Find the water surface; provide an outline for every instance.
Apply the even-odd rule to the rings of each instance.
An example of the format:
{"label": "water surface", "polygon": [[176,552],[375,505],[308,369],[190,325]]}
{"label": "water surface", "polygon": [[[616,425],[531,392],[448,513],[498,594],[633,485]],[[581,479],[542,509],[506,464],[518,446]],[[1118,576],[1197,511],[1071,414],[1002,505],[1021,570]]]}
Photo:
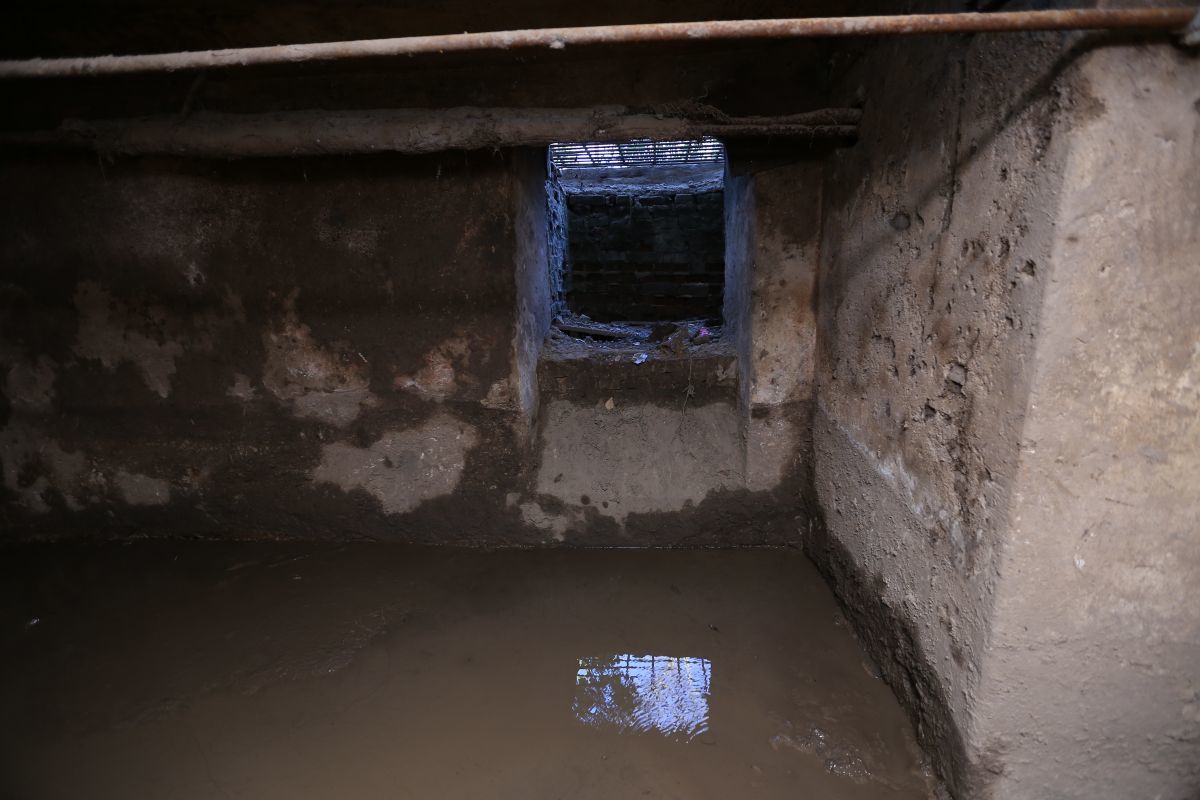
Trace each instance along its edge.
{"label": "water surface", "polygon": [[567,551],[482,553],[374,545],[145,543],[123,546],[53,545],[5,548],[0,560],[0,796],[19,798],[520,798],[926,798],[929,786],[910,727],[886,686],[876,678],[828,591],[805,557],[790,551]]}

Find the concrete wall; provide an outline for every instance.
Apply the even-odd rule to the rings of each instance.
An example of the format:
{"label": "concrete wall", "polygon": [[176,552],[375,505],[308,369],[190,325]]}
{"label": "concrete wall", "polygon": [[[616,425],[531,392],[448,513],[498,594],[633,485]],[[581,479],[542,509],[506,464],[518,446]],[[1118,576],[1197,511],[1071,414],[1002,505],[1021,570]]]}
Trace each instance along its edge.
{"label": "concrete wall", "polygon": [[[811,479],[811,424],[816,326],[816,278],[818,265],[822,183],[820,161],[802,161],[747,175],[730,175],[726,191],[726,288],[723,311],[729,340],[738,354],[739,403],[747,485],[760,488],[773,486],[785,474],[795,474],[806,500]],[[807,515],[796,518],[798,527],[807,527]]]}
{"label": "concrete wall", "polygon": [[1059,52],[1055,40],[983,40],[883,42],[850,69],[843,81],[849,94],[865,83],[867,102],[859,146],[831,158],[826,184],[814,442],[816,495],[824,511],[827,532],[817,531],[809,549],[856,611],[895,688],[919,715],[919,730],[960,793],[975,758],[967,741],[988,629],[997,556],[1007,530],[1007,514],[1028,387],[1027,364],[1035,344],[1041,288],[1045,280],[1062,158],[1054,132],[1064,126],[1055,98],[1040,85]]}
{"label": "concrete wall", "polygon": [[562,199],[546,181],[544,151],[426,157],[213,162],[142,159],[100,165],[86,157],[11,158],[0,166],[6,183],[31,187],[1,208],[0,472],[7,537],[149,535],[237,537],[370,538],[464,544],[756,544],[794,541],[802,512],[805,408],[780,403],[754,416],[756,450],[746,448],[749,408],[740,402],[732,357],[685,359],[663,368],[633,364],[542,367],[542,346],[553,313],[552,224]]}
{"label": "concrete wall", "polygon": [[514,373],[510,382],[516,392],[517,407],[526,434],[530,433],[538,410],[537,368],[543,345],[556,309],[561,288],[556,285],[556,277],[561,276],[565,244],[564,198],[552,181],[548,180],[545,153],[539,147],[513,153],[516,187],[515,210],[515,268],[517,330],[514,342]]}
{"label": "concrete wall", "polygon": [[[290,159],[235,162],[95,158],[6,149],[0,158],[4,184],[30,188],[0,200],[0,451],[4,532],[10,538],[88,534],[378,538],[475,544],[589,543],[746,544],[795,540],[803,482],[806,412],[790,401],[759,409],[755,426],[787,431],[745,447],[750,407],[737,401],[737,374],[718,361],[672,372],[644,392],[636,376],[618,376],[602,398],[570,381],[553,397],[537,381],[540,347],[558,290],[536,264],[556,261],[557,241],[538,238],[562,212],[560,193],[540,185],[528,154],[458,152],[423,158]],[[471,106],[570,107],[616,104],[670,113],[703,102],[702,113],[745,115],[806,111],[824,106],[824,42],[797,51],[790,43],[745,42],[525,51],[179,74],[0,85],[0,127],[7,131],[53,129],[67,119],[192,112],[260,113],[285,110]],[[26,8],[0,35],[3,57],[145,52],[531,26],[681,19],[677,5],[661,0],[594,7],[526,0],[500,8],[449,2],[418,7],[207,4],[204,9],[136,0],[118,5],[73,0],[52,13]],[[568,525],[525,512],[545,497],[549,514],[573,512],[584,492],[544,491],[543,476],[555,456],[550,405],[562,399],[590,412],[616,391],[621,407],[654,407],[702,420],[698,389],[709,369],[722,391],[721,441],[712,455],[688,446],[679,458],[703,458],[684,481],[614,522],[612,515]],[[827,6],[762,0],[734,8],[714,1],[690,7],[683,18],[772,17],[828,11]],[[641,436],[628,462],[653,468],[638,455],[662,444]]]}
{"label": "concrete wall", "polygon": [[1080,59],[1075,76],[1093,111],[1072,127],[1041,320],[1013,496],[1009,536],[998,568],[991,642],[982,672],[976,720],[980,748],[1003,767],[994,782],[994,797],[1153,797],[1182,800],[1200,794],[1200,478],[1200,112],[1200,62],[1167,47],[1101,49]]}
{"label": "concrete wall", "polygon": [[[27,159],[3,163],[4,183],[29,188],[3,200],[1,360],[5,377],[1,447],[5,532],[9,537],[133,529],[148,534],[363,536],[476,540],[514,535],[490,487],[519,473],[516,438],[528,409],[515,384],[514,175],[501,161],[458,157],[218,163],[143,160],[104,165],[87,158]],[[496,512],[493,522],[478,519],[482,508]],[[467,496],[475,512],[460,511]]]}
{"label": "concrete wall", "polygon": [[[69,116],[392,106],[625,104],[664,109],[700,97],[728,114],[801,111],[824,105],[864,105],[860,142],[821,165],[771,151],[726,182],[726,315],[731,353],[697,360],[548,362],[540,350],[557,290],[538,264],[555,261],[551,229],[561,200],[541,179],[540,154],[511,152],[228,163],[4,153],[0,179],[22,190],[0,198],[0,522],[8,539],[74,535],[373,538],[467,544],[741,544],[794,542],[800,529],[890,683],[910,708],[930,754],[957,797],[1194,797],[1200,781],[1198,546],[1197,186],[1197,61],[1162,44],[1138,48],[1051,36],[917,38],[839,45],[826,91],[827,43],[778,43],[524,53],[481,64],[470,56],[397,64],[261,71],[0,85],[6,129],[50,128]],[[78,5],[84,13],[42,12],[0,38],[4,55],[155,50],[463,29],[464,7],[449,3],[425,10],[227,9],[215,32],[186,9]],[[472,18],[471,28],[669,18],[669,3],[637,3],[618,10],[527,2]],[[751,7],[692,6],[689,16],[801,16],[835,9],[762,2]]]}
{"label": "concrete wall", "polygon": [[[562,314],[566,309],[563,287],[565,272],[567,249],[567,219],[566,196],[555,174],[548,174],[545,180],[547,227],[548,231],[547,264],[549,272],[551,309],[552,316]],[[553,167],[548,167],[545,171],[554,172]]]}
{"label": "concrete wall", "polygon": [[756,230],[754,224],[756,212],[752,177],[728,175],[723,195],[725,204],[725,286],[722,311],[726,339],[737,353],[739,401],[745,408],[749,408],[748,388],[750,383],[746,369],[752,350],[751,286]]}
{"label": "concrete wall", "polygon": [[812,399],[816,326],[816,278],[818,265],[822,183],[822,163],[805,161],[757,173],[745,179],[754,198],[749,201],[752,214],[749,233],[749,263],[738,274],[746,285],[740,324],[745,333],[742,369],[747,392],[747,403],[752,409],[808,402]]}
{"label": "concrete wall", "polygon": [[[566,357],[543,358],[538,374],[542,408],[535,496],[514,501],[528,520],[559,540],[628,546],[667,541],[685,545],[790,544],[808,527],[811,463],[812,342],[815,336],[814,298],[818,251],[820,163],[804,162],[749,176],[729,178],[725,195],[726,334],[717,351],[671,357],[656,353],[639,365],[632,354],[578,351]],[[794,201],[797,184],[805,189],[803,202]]]}
{"label": "concrete wall", "polygon": [[[845,62],[840,81],[846,99],[867,97],[860,143],[830,159],[826,182],[819,306],[816,410],[813,421],[815,492],[824,519],[809,536],[808,548],[844,600],[885,675],[911,710],[938,768],[957,797],[1186,797],[1196,790],[1195,654],[1197,617],[1166,588],[1197,579],[1195,463],[1161,448],[1166,436],[1195,450],[1192,346],[1195,341],[1194,255],[1196,184],[1186,174],[1195,157],[1195,72],[1165,48],[1086,55],[1092,43],[1049,36],[884,42]],[[1165,464],[1180,495],[1160,505],[1153,520],[1102,498],[1137,504]],[[1100,529],[1111,530],[1102,564],[1090,574],[1079,548],[1097,547]],[[1117,440],[1109,422],[1156,419]],[[1122,265],[1126,291],[1104,288],[1114,264]],[[1108,709],[1100,696],[1129,698]]]}

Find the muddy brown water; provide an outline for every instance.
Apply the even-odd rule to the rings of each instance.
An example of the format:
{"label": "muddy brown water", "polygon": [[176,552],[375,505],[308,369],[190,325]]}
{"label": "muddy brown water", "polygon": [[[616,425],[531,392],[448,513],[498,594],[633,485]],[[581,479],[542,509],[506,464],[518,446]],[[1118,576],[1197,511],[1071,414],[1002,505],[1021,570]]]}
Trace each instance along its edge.
{"label": "muddy brown water", "polygon": [[823,582],[803,555],[789,551],[453,551],[377,545],[144,543],[121,546],[45,545],[0,551],[0,717],[0,796],[15,798],[733,798],[927,798],[932,787],[910,728],[889,689],[877,678]]}

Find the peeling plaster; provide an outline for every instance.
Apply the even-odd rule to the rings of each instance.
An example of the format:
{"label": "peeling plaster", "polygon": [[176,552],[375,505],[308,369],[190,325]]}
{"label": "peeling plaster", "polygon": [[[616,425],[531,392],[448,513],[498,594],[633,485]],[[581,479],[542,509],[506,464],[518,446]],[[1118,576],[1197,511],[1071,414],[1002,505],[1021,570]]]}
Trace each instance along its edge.
{"label": "peeling plaster", "polygon": [[362,489],[377,499],[386,514],[401,514],[412,510],[425,501],[452,493],[458,486],[463,470],[467,453],[479,443],[476,428],[445,413],[439,413],[419,427],[389,432],[368,447],[363,448],[340,442],[323,446],[321,463],[310,473],[313,482],[333,484],[346,492]]}
{"label": "peeling plaster", "polygon": [[518,505],[522,518],[526,523],[550,534],[555,541],[560,542],[565,541],[567,531],[573,528],[583,526],[584,516],[581,509],[567,509],[562,513],[557,513],[545,510],[537,501],[531,501]]}
{"label": "peeling plaster", "polygon": [[257,399],[257,393],[249,377],[240,373],[234,373],[234,383],[226,390],[226,395],[242,401],[247,402]]}
{"label": "peeling plaster", "polygon": [[172,315],[160,304],[151,302],[135,307],[113,298],[109,291],[95,282],[85,281],[78,285],[74,298],[79,317],[79,326],[74,352],[81,357],[99,360],[106,369],[113,371],[122,363],[130,363],[138,368],[147,387],[161,398],[170,396],[172,378],[176,370],[176,360],[187,351],[212,352],[220,332],[246,319],[238,297],[227,291],[221,309],[207,311],[184,321]]}
{"label": "peeling plaster", "polygon": [[125,504],[137,506],[163,505],[170,501],[170,484],[165,480],[121,469],[112,474],[83,451],[68,451],[43,431],[22,421],[14,420],[0,434],[0,473],[5,487],[17,495],[20,503],[34,513],[48,513],[51,509],[50,498],[55,494],[62,498],[62,503],[69,511],[82,511],[86,506],[103,503],[113,489]]}
{"label": "peeling plaster", "polygon": [[129,505],[140,506],[164,505],[170,501],[170,484],[165,480],[141,474],[118,470],[114,476],[113,483],[124,501]]}
{"label": "peeling plaster", "polygon": [[54,385],[56,378],[56,363],[46,355],[40,355],[34,363],[24,359],[17,361],[9,370],[6,377],[5,390],[6,396],[15,408],[26,411],[46,411],[52,409],[54,394]]}
{"label": "peeling plaster", "polygon": [[[803,247],[787,241],[776,231],[762,234],[755,266],[759,268],[752,296],[753,311],[752,358],[753,383],[748,398],[752,405],[779,405],[811,396],[811,378],[814,359],[814,323],[810,298],[815,270],[814,258]],[[764,262],[773,268],[767,271]]]}
{"label": "peeling plaster", "polygon": [[346,426],[359,416],[363,408],[375,406],[379,401],[370,390],[370,369],[365,357],[342,342],[324,346],[315,340],[309,327],[299,321],[295,306],[299,292],[297,288],[286,298],[281,316],[263,333],[263,343],[267,354],[262,383],[277,399],[291,405],[296,417],[316,419],[340,427]]}
{"label": "peeling plaster", "polygon": [[785,478],[788,471],[794,464],[800,449],[799,443],[800,435],[796,421],[787,414],[776,411],[763,418],[752,417],[746,422],[745,437],[745,487],[751,491],[769,491],[775,489]]}
{"label": "peeling plaster", "polygon": [[48,491],[56,491],[70,510],[81,510],[84,505],[85,480],[87,475],[87,460],[82,452],[68,452],[38,431],[15,419],[0,434],[0,469],[5,487],[16,494],[20,503],[35,513],[46,513],[50,508],[44,495]]}
{"label": "peeling plaster", "polygon": [[942,503],[935,493],[926,490],[925,484],[912,474],[899,455],[872,451],[858,440],[850,429],[835,417],[823,400],[818,400],[818,408],[845,441],[850,443],[860,461],[876,474],[912,516],[931,532],[941,527],[948,529],[951,539],[962,542],[962,531],[956,507]]}
{"label": "peeling plaster", "polygon": [[[674,511],[702,502],[711,491],[743,486],[741,439],[735,407],[718,402],[697,408],[678,409],[647,405],[581,407],[567,401],[554,400],[545,410],[541,463],[537,477],[537,492],[561,500],[573,514],[586,506],[623,524],[629,514]],[[540,526],[556,532],[564,523],[548,516],[549,524]]]}
{"label": "peeling plaster", "polygon": [[507,378],[495,382],[491,385],[487,394],[480,403],[485,407],[498,410],[516,410],[519,406],[517,395],[513,390],[513,379]]}
{"label": "peeling plaster", "polygon": [[462,367],[470,352],[470,343],[465,336],[456,336],[445,340],[425,354],[422,368],[413,374],[396,376],[393,382],[394,388],[414,394],[423,399],[436,402],[443,402],[454,394],[457,386],[458,375],[456,365]]}

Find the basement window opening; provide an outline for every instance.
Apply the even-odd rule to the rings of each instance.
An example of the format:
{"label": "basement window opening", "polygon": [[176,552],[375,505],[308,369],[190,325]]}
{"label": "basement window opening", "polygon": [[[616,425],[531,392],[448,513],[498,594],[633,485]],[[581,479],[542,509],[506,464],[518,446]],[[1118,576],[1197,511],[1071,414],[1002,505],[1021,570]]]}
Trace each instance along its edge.
{"label": "basement window opening", "polygon": [[725,146],[712,136],[686,140],[639,139],[622,142],[556,142],[549,147],[550,263],[556,334],[592,345],[612,347],[633,346],[652,353],[665,347],[677,353],[721,339],[726,278],[725,249]]}

